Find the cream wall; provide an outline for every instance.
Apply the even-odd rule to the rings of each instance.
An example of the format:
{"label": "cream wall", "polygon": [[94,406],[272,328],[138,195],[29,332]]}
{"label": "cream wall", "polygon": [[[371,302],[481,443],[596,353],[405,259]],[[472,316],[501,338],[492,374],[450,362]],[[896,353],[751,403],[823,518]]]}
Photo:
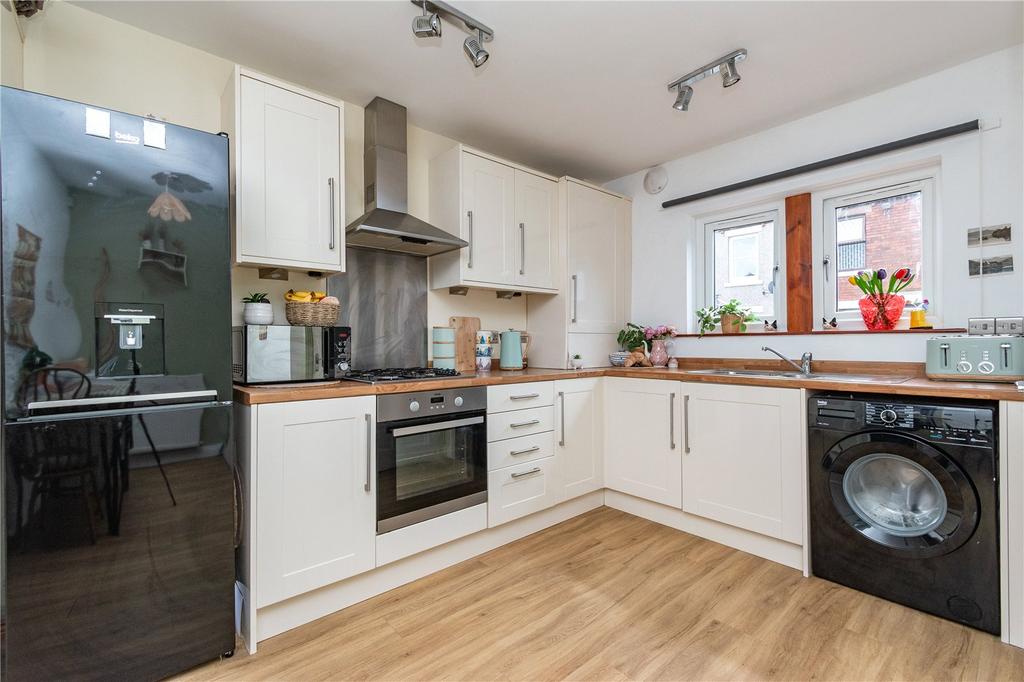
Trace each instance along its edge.
{"label": "cream wall", "polygon": [[[210,132],[221,131],[221,95],[233,69],[232,62],[63,2],[50,2],[42,13],[25,22],[24,67],[24,88],[31,90],[141,115],[147,115]],[[468,297],[454,297],[443,291],[428,294],[428,324],[445,326],[450,315],[480,316],[483,328],[526,327],[526,297],[509,301],[497,300],[492,292],[472,292]],[[456,142],[410,125],[408,140],[410,212],[422,218],[429,218],[428,160]],[[346,223],[362,214],[363,178],[363,107],[345,102],[345,189]],[[324,282],[294,272],[287,283],[259,279],[255,269],[236,267],[232,272],[233,324],[241,323],[241,297],[250,291],[269,291],[274,302],[277,321],[284,323],[282,293],[288,289],[325,289]],[[3,83],[20,71],[20,50],[9,49],[10,36],[17,37],[17,30],[3,11]]]}
{"label": "cream wall", "polygon": [[21,36],[17,24],[17,19],[5,2],[0,8],[0,84],[22,88],[23,50]]}

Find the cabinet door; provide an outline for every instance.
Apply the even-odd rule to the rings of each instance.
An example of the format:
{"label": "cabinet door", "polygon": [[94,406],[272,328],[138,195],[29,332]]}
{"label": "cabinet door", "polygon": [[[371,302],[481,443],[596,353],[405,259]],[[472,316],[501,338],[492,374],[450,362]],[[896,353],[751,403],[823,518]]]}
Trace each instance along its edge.
{"label": "cabinet door", "polygon": [[557,260],[558,246],[556,235],[558,184],[554,181],[517,169],[515,173],[515,224],[513,250],[517,261],[516,282],[522,286],[550,289],[557,288],[554,280]]}
{"label": "cabinet door", "polygon": [[238,146],[236,226],[237,256],[240,262],[271,263],[287,266],[340,270],[343,264],[344,244],[342,193],[340,129],[341,113],[338,107],[243,75],[240,79]]}
{"label": "cabinet door", "polygon": [[613,195],[569,181],[567,189],[568,271],[567,293],[571,296],[569,332],[615,333],[625,324],[628,312],[631,249],[630,238],[630,202]]}
{"label": "cabinet door", "polygon": [[558,477],[553,456],[488,472],[488,526],[493,527],[521,517],[547,509],[561,501],[557,481]]}
{"label": "cabinet door", "polygon": [[262,405],[257,407],[257,450],[255,511],[258,578],[256,605],[262,607],[338,581],[374,567],[376,518],[373,452],[375,401],[371,396]]}
{"label": "cabinet door", "polygon": [[556,380],[556,428],[557,442],[556,457],[561,475],[564,499],[569,499],[603,488],[603,460],[604,438],[603,403],[600,379]]}
{"label": "cabinet door", "polygon": [[605,450],[605,487],[673,507],[681,509],[682,489],[681,470],[682,444],[684,437],[681,426],[680,383],[673,381],[608,377],[605,384],[606,445]]}
{"label": "cabinet door", "polygon": [[517,236],[513,231],[514,220],[515,172],[513,168],[469,153],[463,153],[463,181],[462,192],[464,212],[464,228],[463,237],[470,245],[462,250],[464,279],[485,283],[510,284],[514,281],[514,260],[516,253],[510,248]]}
{"label": "cabinet door", "polygon": [[688,512],[748,530],[795,543],[802,542],[801,432],[803,427],[799,389],[683,383],[682,390],[687,407],[689,452],[683,456],[683,509]]}

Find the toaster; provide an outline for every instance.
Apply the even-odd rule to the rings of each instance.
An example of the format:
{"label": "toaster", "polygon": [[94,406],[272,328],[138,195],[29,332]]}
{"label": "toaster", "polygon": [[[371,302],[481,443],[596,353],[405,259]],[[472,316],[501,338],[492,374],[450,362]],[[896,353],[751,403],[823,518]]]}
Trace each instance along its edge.
{"label": "toaster", "polygon": [[931,379],[946,380],[964,380],[1002,382],[1024,381],[1024,336],[993,334],[965,334],[931,338],[927,342],[926,375]]}

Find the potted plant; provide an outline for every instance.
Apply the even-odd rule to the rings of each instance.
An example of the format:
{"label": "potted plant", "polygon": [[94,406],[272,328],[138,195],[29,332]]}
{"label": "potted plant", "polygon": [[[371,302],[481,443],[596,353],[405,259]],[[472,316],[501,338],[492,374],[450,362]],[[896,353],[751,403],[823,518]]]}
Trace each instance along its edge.
{"label": "potted plant", "polygon": [[264,292],[250,293],[242,299],[244,304],[243,309],[243,320],[245,324],[254,325],[268,325],[273,324],[273,308],[268,298],[268,294]]}
{"label": "potted plant", "polygon": [[574,354],[571,360],[571,364],[573,369],[578,370],[582,368],[584,363],[581,354]]}
{"label": "potted plant", "polygon": [[626,359],[634,349],[641,349],[646,355],[646,346],[643,328],[633,323],[627,323],[626,327],[620,330],[617,336],[617,340],[620,350],[616,352],[609,354],[610,363],[614,366],[623,366]]}
{"label": "potted plant", "polygon": [[660,367],[667,365],[669,356],[666,342],[675,335],[676,329],[671,326],[662,325],[655,327],[645,327],[643,331],[645,339],[651,342],[650,359],[653,366]]}
{"label": "potted plant", "polygon": [[699,335],[702,336],[713,331],[720,323],[723,334],[735,334],[747,332],[747,323],[757,319],[750,309],[736,299],[731,299],[730,301],[719,306],[711,306],[702,308],[696,311]]}
{"label": "potted plant", "polygon": [[913,282],[916,277],[909,268],[899,268],[890,278],[884,269],[873,271],[860,271],[854,276],[849,276],[848,281],[859,288],[865,295],[858,303],[866,328],[873,331],[894,329],[902,314],[906,301],[899,293]]}
{"label": "potted plant", "polygon": [[731,299],[730,301],[718,307],[717,313],[720,319],[720,324],[723,334],[733,334],[744,333],[748,330],[746,323],[757,319],[750,309],[736,299]]}

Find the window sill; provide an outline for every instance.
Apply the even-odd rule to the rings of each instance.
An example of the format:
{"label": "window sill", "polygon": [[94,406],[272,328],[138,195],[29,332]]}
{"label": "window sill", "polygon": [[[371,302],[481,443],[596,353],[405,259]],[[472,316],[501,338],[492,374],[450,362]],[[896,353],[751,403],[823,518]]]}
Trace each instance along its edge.
{"label": "window sill", "polygon": [[[947,328],[915,329],[903,328],[890,330],[872,331],[865,329],[833,329],[829,330],[817,329],[806,332],[800,332],[778,331],[766,332],[760,329],[734,334],[724,334],[719,331],[704,334],[703,337],[727,337],[773,336],[788,335],[800,336],[809,335],[847,335],[856,334],[865,335],[888,334],[919,334],[923,333],[936,334],[946,334],[967,333],[967,328]],[[697,338],[702,336],[696,333],[677,333],[673,338]]]}

